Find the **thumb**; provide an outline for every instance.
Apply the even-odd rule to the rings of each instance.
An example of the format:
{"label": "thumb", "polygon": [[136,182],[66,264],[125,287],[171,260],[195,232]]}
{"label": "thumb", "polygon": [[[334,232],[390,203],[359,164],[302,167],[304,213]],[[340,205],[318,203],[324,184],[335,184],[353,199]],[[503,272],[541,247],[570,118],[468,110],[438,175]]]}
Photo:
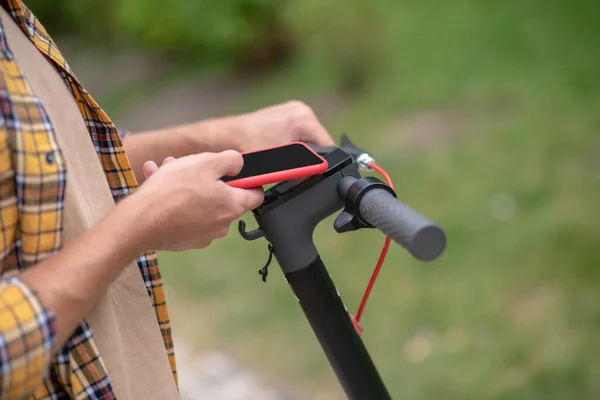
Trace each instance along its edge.
{"label": "thumb", "polygon": [[324,146],[336,146],[335,142],[329,133],[319,121],[315,120],[312,124],[308,124],[308,125],[304,127],[299,136],[299,140],[307,141],[308,142],[313,142],[317,145]]}
{"label": "thumb", "polygon": [[219,153],[213,153],[209,162],[212,170],[214,173],[216,178],[219,179],[224,176],[234,176],[240,173],[244,163],[242,154],[233,150],[227,150]]}

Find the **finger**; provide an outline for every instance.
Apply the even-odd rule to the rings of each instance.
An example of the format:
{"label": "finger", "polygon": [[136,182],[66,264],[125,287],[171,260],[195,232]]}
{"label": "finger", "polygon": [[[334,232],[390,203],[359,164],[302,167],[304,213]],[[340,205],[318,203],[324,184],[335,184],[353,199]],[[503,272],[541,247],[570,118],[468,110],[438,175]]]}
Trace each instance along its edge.
{"label": "finger", "polygon": [[231,191],[231,196],[235,202],[239,204],[242,208],[242,212],[250,211],[256,208],[262,204],[264,200],[264,191],[261,187],[249,189],[241,189],[230,187],[229,188]]}
{"label": "finger", "polygon": [[164,159],[161,165],[162,166],[172,161],[174,161],[177,159],[174,157],[168,157]]}
{"label": "finger", "polygon": [[234,150],[226,150],[226,151],[211,154],[208,159],[209,167],[215,178],[219,179],[224,176],[235,176],[241,171],[244,162],[243,157],[240,153]]}
{"label": "finger", "polygon": [[314,122],[306,124],[301,127],[300,136],[300,140],[307,142],[311,142],[317,145],[322,146],[334,146],[336,145],[334,140],[328,132],[319,121],[315,117]]}
{"label": "finger", "polygon": [[153,161],[148,161],[143,164],[143,172],[145,179],[148,179],[152,174],[158,170],[158,168],[157,164]]}
{"label": "finger", "polygon": [[247,211],[253,210],[261,205],[264,201],[264,191],[262,187],[254,188],[245,190],[246,194],[246,205]]}

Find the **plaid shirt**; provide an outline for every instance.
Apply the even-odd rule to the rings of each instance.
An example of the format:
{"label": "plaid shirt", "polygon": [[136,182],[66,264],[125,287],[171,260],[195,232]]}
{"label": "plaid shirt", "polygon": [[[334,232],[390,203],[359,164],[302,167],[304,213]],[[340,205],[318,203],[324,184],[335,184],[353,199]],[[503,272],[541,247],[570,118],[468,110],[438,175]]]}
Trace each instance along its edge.
{"label": "plaid shirt", "polygon": [[[102,357],[99,353],[90,327],[83,320],[64,347],[52,356],[50,352],[54,342],[54,313],[46,308],[38,296],[19,279],[19,272],[54,255],[61,247],[62,216],[66,183],[68,172],[47,113],[21,74],[6,41],[3,28],[0,23],[0,274],[0,399],[115,399]],[[82,86],[43,27],[30,11],[19,0],[0,0],[1,5],[6,9],[39,51],[53,63],[76,100],[112,192],[115,202],[132,192],[138,185],[123,148],[120,134],[111,121]],[[155,253],[145,253],[138,258],[137,262],[157,316],[175,380],[177,380],[169,320],[160,274]]]}

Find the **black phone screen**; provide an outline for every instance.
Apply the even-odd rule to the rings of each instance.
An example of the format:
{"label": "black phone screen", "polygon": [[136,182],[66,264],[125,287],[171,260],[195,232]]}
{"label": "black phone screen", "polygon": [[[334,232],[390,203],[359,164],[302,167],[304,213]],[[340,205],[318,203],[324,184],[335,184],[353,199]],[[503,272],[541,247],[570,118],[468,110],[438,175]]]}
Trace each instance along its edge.
{"label": "black phone screen", "polygon": [[294,144],[279,147],[250,153],[243,155],[244,160],[244,164],[239,174],[235,176],[222,177],[222,181],[229,181],[293,169],[320,164],[324,161],[305,146],[301,144],[294,143]]}

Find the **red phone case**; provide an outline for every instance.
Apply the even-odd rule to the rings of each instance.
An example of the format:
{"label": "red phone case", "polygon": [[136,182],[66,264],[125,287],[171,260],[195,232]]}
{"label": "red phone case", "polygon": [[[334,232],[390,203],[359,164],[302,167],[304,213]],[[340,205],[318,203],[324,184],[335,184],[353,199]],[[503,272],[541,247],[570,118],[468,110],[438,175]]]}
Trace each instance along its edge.
{"label": "red phone case", "polygon": [[[259,187],[270,184],[312,176],[326,171],[328,167],[328,162],[303,142],[291,142],[286,144],[258,150],[262,151],[286,146],[294,144],[300,144],[321,159],[322,163],[299,168],[281,171],[248,177],[225,182],[229,185],[236,188],[247,189]],[[242,153],[243,154],[251,153],[252,152]]]}

